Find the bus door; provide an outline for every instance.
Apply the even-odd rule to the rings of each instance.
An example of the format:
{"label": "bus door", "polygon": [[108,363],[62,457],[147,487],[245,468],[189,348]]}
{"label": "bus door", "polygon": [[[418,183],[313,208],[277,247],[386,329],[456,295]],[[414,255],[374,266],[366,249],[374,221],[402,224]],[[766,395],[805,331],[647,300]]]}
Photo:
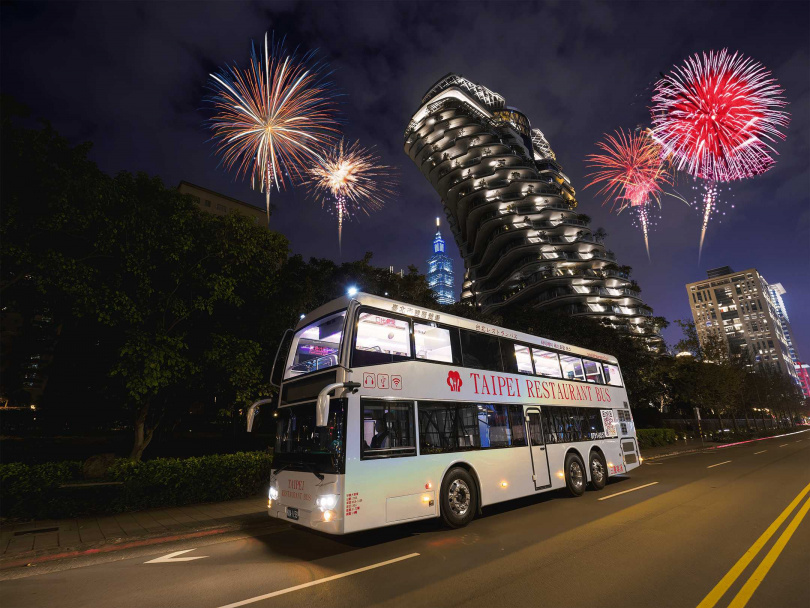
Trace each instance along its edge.
{"label": "bus door", "polygon": [[548,452],[546,448],[540,409],[537,407],[530,407],[525,410],[526,421],[528,426],[528,433],[530,452],[532,463],[534,484],[536,490],[544,489],[551,486],[549,465],[548,460]]}

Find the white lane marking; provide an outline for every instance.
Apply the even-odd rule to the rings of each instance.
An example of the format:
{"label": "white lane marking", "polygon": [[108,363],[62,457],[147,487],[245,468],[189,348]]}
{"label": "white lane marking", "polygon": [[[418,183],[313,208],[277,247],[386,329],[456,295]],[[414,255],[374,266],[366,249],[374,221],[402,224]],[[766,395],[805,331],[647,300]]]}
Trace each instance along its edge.
{"label": "white lane marking", "polygon": [[785,443],[787,444],[783,444],[777,447],[781,447],[779,448],[787,446],[789,444]]}
{"label": "white lane marking", "polygon": [[764,450],[754,453],[754,455],[760,454],[766,452],[767,452],[767,450]]}
{"label": "white lane marking", "polygon": [[284,589],[219,607],[220,608],[235,608],[267,599],[310,587],[335,580],[381,567],[419,556],[419,552],[406,555],[339,574],[319,579]]}
{"label": "white lane marking", "polygon": [[197,549],[190,549],[188,550],[183,550],[171,553],[161,557],[145,562],[145,564],[158,563],[170,563],[183,562],[206,558],[207,556],[176,557],[178,556],[195,550]]}
{"label": "white lane marking", "polygon": [[624,494],[645,488],[651,486],[658,484],[660,482],[652,482],[647,484],[633,488],[623,491],[612,494],[598,499],[598,501],[602,501]]}
{"label": "white lane marking", "polygon": [[726,461],[719,463],[714,464],[707,467],[706,468],[708,469],[723,465],[728,463],[733,462],[730,460],[728,461]]}
{"label": "white lane marking", "polygon": [[649,466],[660,466],[664,463],[648,462],[650,463],[645,463]]}

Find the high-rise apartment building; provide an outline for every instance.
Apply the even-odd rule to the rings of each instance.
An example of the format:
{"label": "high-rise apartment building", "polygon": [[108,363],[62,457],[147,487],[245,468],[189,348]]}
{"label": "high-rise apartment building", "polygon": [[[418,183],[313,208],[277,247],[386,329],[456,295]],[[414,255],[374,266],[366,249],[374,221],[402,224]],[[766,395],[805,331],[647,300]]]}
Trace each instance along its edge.
{"label": "high-rise apartment building", "polygon": [[427,279],[430,287],[436,294],[438,302],[442,304],[451,304],[455,301],[453,293],[454,291],[454,284],[453,261],[447,254],[445,250],[445,242],[441,234],[439,227],[440,220],[437,217],[436,222],[437,230],[433,242],[433,255],[427,260],[428,268]]}
{"label": "high-rise apartment building", "polygon": [[726,266],[708,271],[706,280],[686,284],[686,288],[695,325],[701,342],[711,335],[721,337],[728,353],[735,355],[747,353],[751,358],[751,362],[788,375],[798,384],[798,379],[779,316],[771,296],[770,285],[754,268],[735,273],[730,267]]}
{"label": "high-rise apartment building", "polygon": [[560,309],[571,315],[594,317],[658,346],[661,341],[650,321],[652,310],[639,298],[639,289],[589,226],[590,218],[578,212],[574,189],[541,130],[533,129],[527,116],[507,104],[501,95],[452,73],[428,89],[404,134],[406,152],[440,196],[449,226],[464,260],[465,274],[460,301],[477,305],[483,312],[494,312],[508,305],[531,305],[539,310]]}
{"label": "high-rise apartment building", "polygon": [[781,283],[769,284],[769,292],[775,309],[778,316],[787,345],[790,356],[794,364],[798,361],[798,357],[792,335],[792,329],[790,326],[790,321],[782,295],[787,293]]}
{"label": "high-rise apartment building", "polygon": [[190,195],[195,201],[201,210],[216,215],[225,215],[229,213],[237,212],[252,218],[257,225],[267,225],[266,211],[257,207],[197,185],[182,180],[178,186],[179,193]]}

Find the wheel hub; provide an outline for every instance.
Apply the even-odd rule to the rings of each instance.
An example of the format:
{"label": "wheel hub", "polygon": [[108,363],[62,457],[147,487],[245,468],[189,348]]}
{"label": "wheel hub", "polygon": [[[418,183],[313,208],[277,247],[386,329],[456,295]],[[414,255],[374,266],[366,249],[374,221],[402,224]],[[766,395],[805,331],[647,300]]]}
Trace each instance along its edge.
{"label": "wheel hub", "polygon": [[584,473],[582,467],[579,462],[573,461],[569,467],[569,472],[571,481],[573,485],[577,488],[581,488],[584,484]]}
{"label": "wheel hub", "polygon": [[450,485],[448,489],[448,499],[449,505],[454,514],[462,518],[469,510],[471,501],[471,494],[468,486],[462,479],[455,479]]}

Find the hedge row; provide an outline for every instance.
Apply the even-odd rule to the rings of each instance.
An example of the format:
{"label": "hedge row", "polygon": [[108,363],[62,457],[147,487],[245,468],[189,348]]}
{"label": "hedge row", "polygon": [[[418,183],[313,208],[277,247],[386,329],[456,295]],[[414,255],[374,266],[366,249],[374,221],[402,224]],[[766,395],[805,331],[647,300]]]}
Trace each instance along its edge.
{"label": "hedge row", "polygon": [[265,452],[248,452],[177,459],[169,458],[138,462],[122,458],[114,462],[103,481],[123,482],[119,484],[88,487],[59,487],[65,484],[82,483],[82,462],[66,462],[29,465],[18,463],[0,464],[0,515],[5,518],[35,519],[107,514],[150,508],[227,500],[258,495],[268,483],[273,454]]}
{"label": "hedge row", "polygon": [[676,442],[677,436],[674,430],[670,429],[637,429],[637,437],[640,449],[669,445]]}

